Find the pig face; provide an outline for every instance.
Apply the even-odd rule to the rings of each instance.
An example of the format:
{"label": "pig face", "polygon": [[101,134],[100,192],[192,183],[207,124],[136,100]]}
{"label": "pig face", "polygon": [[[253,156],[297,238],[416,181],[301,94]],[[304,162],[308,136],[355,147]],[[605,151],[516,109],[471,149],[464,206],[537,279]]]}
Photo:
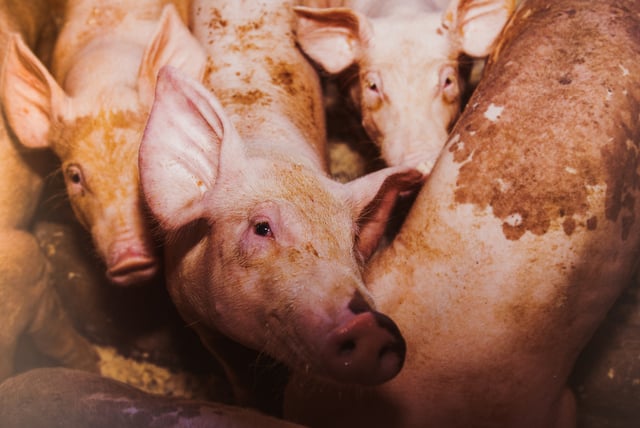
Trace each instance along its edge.
{"label": "pig face", "polygon": [[60,87],[51,74],[17,37],[12,39],[7,59],[7,71],[2,86],[8,120],[19,141],[27,147],[51,147],[60,160],[70,202],[77,219],[91,233],[97,252],[106,265],[108,279],[116,285],[136,284],[149,279],[157,273],[159,261],[148,228],[140,194],[137,161],[139,143],[152,100],[157,70],[166,63],[177,65],[196,77],[203,74],[205,55],[179,18],[173,6],[166,6],[157,29],[146,47],[123,43],[98,43],[92,48],[84,49],[65,78],[65,88]]}
{"label": "pig face", "polygon": [[513,7],[512,1],[483,1],[452,1],[444,15],[433,13],[398,14],[372,19],[347,8],[296,8],[298,18],[297,35],[301,48],[327,72],[335,74],[355,70],[356,77],[351,85],[350,94],[361,114],[363,126],[371,138],[380,148],[384,160],[391,165],[419,166],[424,173],[430,172],[448,135],[448,130],[459,113],[463,83],[460,78],[458,59],[462,53],[478,57],[487,55]]}
{"label": "pig face", "polygon": [[397,193],[420,184],[421,173],[404,167],[384,170],[346,185],[332,181],[316,168],[290,161],[284,153],[270,153],[267,146],[260,156],[250,155],[216,98],[197,82],[182,77],[166,67],[160,74],[154,104],[141,145],[139,158],[142,189],[150,209],[165,233],[167,276],[170,293],[184,317],[202,329],[216,329],[246,346],[266,352],[291,366],[341,381],[372,384],[387,380],[398,372],[404,358],[404,341],[392,321],[375,311],[361,276],[363,262],[371,255]]}
{"label": "pig face", "polygon": [[[80,223],[91,233],[97,251],[107,266],[107,276],[114,284],[123,285],[141,282],[152,277],[157,272],[158,263],[151,237],[144,219],[142,201],[139,194],[139,184],[137,166],[137,150],[146,118],[143,106],[129,111],[102,111],[78,117],[60,118],[55,126],[62,131],[55,138],[55,151],[62,161],[61,168],[64,178],[71,207]],[[71,111],[79,111],[72,107]]]}

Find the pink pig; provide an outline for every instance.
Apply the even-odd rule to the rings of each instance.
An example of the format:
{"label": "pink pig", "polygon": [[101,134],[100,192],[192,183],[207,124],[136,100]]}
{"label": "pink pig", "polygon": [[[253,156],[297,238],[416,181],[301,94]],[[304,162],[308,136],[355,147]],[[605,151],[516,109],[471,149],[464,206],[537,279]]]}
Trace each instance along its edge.
{"label": "pink pig", "polygon": [[[390,165],[418,166],[425,174],[430,172],[442,149],[449,130],[459,113],[464,83],[460,73],[460,56],[483,57],[489,53],[514,7],[515,0],[451,0],[445,11],[434,11],[434,5],[429,2],[388,2],[351,0],[347,1],[328,1],[329,5],[349,5],[356,9],[344,7],[321,8],[297,7],[297,39],[304,52],[327,72],[333,74],[341,73],[349,87],[350,97],[361,113],[363,126],[371,138],[380,148],[383,159]],[[316,5],[314,1],[301,3]]]}
{"label": "pink pig", "polygon": [[[165,64],[177,65],[194,77],[202,76],[204,54],[184,24],[174,5],[163,0],[129,1],[109,1],[75,0],[67,3],[63,27],[55,48],[52,75],[24,44],[17,42],[10,48],[7,60],[8,73],[2,88],[8,122],[20,142],[27,147],[51,147],[60,159],[70,201],[77,218],[91,233],[98,253],[106,265],[108,278],[116,285],[129,285],[150,279],[158,271],[158,256],[147,225],[139,189],[137,162],[138,146],[152,100],[157,70]],[[184,15],[187,7],[177,1]]]}
{"label": "pink pig", "polygon": [[576,426],[575,403],[566,382],[578,355],[637,270],[640,245],[640,120],[640,3],[636,0],[602,0],[586,2],[579,0],[530,0],[522,2],[487,65],[486,72],[451,134],[440,159],[418,197],[396,239],[371,262],[365,277],[379,308],[397,322],[407,341],[407,360],[401,373],[389,382],[374,388],[347,389],[313,384],[307,379],[290,382],[285,415],[316,427],[468,428],[473,427],[536,428],[570,428]]}
{"label": "pink pig", "polygon": [[196,1],[193,6],[192,23],[194,34],[206,48],[209,62],[205,83],[211,90],[170,68],[161,69],[153,106],[141,145],[139,158],[142,189],[151,211],[164,232],[168,290],[185,320],[193,326],[215,355],[224,360],[223,350],[215,345],[219,332],[245,346],[268,354],[294,368],[338,381],[361,384],[378,384],[395,376],[403,365],[405,344],[392,320],[374,310],[375,306],[361,276],[364,262],[369,258],[384,227],[386,217],[399,191],[421,184],[422,174],[405,167],[387,169],[345,185],[331,180],[326,173],[324,122],[318,76],[296,47],[292,32],[293,11],[290,1],[269,1],[258,3]]}

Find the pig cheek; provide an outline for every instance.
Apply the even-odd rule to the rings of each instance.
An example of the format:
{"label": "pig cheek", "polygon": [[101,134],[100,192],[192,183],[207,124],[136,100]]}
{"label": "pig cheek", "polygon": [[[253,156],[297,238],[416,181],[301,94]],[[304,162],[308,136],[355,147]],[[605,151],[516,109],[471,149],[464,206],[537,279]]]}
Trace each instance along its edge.
{"label": "pig cheek", "polygon": [[[262,331],[266,319],[271,307],[276,304],[274,296],[269,287],[271,274],[269,261],[273,256],[273,242],[267,238],[255,236],[250,227],[242,235],[236,248],[225,247],[223,242],[214,243],[215,250],[220,254],[211,258],[215,262],[209,279],[211,286],[209,292],[209,300],[213,310],[210,316],[217,327],[231,337],[245,345],[260,349],[263,344],[263,339],[258,332]],[[225,287],[218,286],[221,278],[225,278]]]}
{"label": "pig cheek", "polygon": [[90,212],[89,207],[91,195],[86,187],[84,182],[78,182],[76,178],[70,178],[65,175],[65,182],[71,207],[79,223],[88,231],[90,231],[92,222],[91,217],[87,214]]}
{"label": "pig cheek", "polygon": [[377,116],[380,116],[377,111],[373,111],[363,108],[362,113],[362,123],[363,127],[369,136],[376,145],[381,146],[381,142],[383,141],[385,134],[380,127],[381,121]]}

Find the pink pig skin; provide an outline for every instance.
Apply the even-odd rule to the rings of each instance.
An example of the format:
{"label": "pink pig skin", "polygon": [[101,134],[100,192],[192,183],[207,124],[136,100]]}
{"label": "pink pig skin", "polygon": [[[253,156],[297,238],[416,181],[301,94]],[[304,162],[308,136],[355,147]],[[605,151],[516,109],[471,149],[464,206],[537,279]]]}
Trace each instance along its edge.
{"label": "pink pig skin", "polygon": [[640,92],[640,3],[634,0],[593,1],[571,0],[529,0],[521,4],[488,64],[488,69],[451,135],[440,160],[420,194],[394,243],[371,262],[365,277],[380,310],[396,320],[407,341],[407,360],[401,373],[388,383],[371,389],[345,390],[312,384],[305,380],[291,382],[286,399],[287,415],[297,421],[319,427],[568,427],[575,426],[574,399],[565,385],[575,359],[637,269],[640,246],[639,198]]}
{"label": "pink pig skin", "polygon": [[140,148],[140,170],[143,193],[153,215],[165,233],[166,274],[170,294],[185,320],[194,327],[211,350],[226,366],[239,402],[249,399],[238,373],[248,370],[219,343],[223,337],[273,357],[292,368],[341,382],[375,384],[391,379],[400,370],[404,356],[404,341],[392,320],[374,310],[375,304],[361,278],[363,265],[375,248],[398,192],[419,186],[423,175],[406,167],[387,169],[344,185],[329,179],[326,170],[324,122],[318,76],[295,45],[292,32],[293,13],[291,1],[246,2],[193,2],[191,28],[209,54],[204,86],[168,67],[160,71],[154,104]]}
{"label": "pink pig skin", "polygon": [[7,61],[10,72],[3,88],[8,122],[21,144],[33,148],[50,146],[60,159],[70,202],[78,220],[91,234],[98,254],[105,264],[108,278],[116,285],[129,285],[144,282],[154,277],[158,270],[159,258],[146,221],[146,214],[140,197],[137,164],[138,146],[151,103],[158,69],[167,63],[176,66],[195,77],[202,76],[205,55],[183,22],[188,3],[181,1],[173,3],[161,0],[127,1],[105,1],[75,0],[66,3],[61,32],[55,47],[51,74],[23,43],[15,43],[10,47]]}
{"label": "pink pig skin", "polygon": [[[8,130],[3,116],[0,120],[0,168],[3,178],[0,188],[0,323],[2,330],[0,334],[0,382],[12,374],[17,342],[20,337],[26,334],[30,335],[39,350],[68,366],[92,370],[97,370],[97,356],[87,341],[74,330],[51,283],[48,263],[35,238],[28,230],[40,195],[44,175],[49,171],[51,162],[46,154],[20,150],[18,144]],[[53,28],[53,17],[49,12],[48,2],[35,0],[7,1],[0,2],[0,73],[2,81],[6,79],[5,57],[11,41],[20,38],[34,48],[38,39],[46,43],[47,32]]]}
{"label": "pink pig skin", "polygon": [[383,159],[390,165],[407,165],[420,168],[424,173],[429,173],[439,156],[451,126],[458,117],[465,81],[462,71],[473,58],[482,58],[490,53],[496,39],[514,8],[515,0],[451,0],[444,10],[428,1],[382,2],[378,0],[316,1],[311,0],[298,2],[308,6],[322,6],[322,8],[297,7],[297,39],[304,51],[322,68],[330,74],[340,74],[354,104],[361,115],[364,128],[380,149]]}

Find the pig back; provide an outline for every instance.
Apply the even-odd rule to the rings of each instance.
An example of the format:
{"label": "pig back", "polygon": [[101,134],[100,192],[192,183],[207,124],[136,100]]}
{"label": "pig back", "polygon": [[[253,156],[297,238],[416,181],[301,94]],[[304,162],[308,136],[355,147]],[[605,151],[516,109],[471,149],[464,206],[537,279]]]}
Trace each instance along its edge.
{"label": "pig back", "polygon": [[207,50],[208,59],[204,79],[205,86],[215,94],[229,113],[239,133],[252,149],[262,150],[265,142],[269,141],[269,149],[277,149],[278,142],[284,142],[281,150],[289,155],[313,149],[314,157],[326,165],[324,116],[319,78],[316,72],[297,47],[293,33],[293,0],[271,0],[264,2],[195,0],[192,5],[191,22],[194,34]]}
{"label": "pig back", "polygon": [[[635,1],[590,1],[568,0],[552,2],[534,0],[522,3],[490,61],[484,77],[455,128],[435,168],[392,247],[373,262],[368,277],[381,309],[395,319],[413,346],[401,375],[385,387],[396,394],[415,388],[424,392],[404,399],[418,421],[427,413],[432,420],[451,418],[461,399],[474,401],[465,410],[479,420],[497,418],[518,427],[517,421],[545,427],[578,353],[634,273],[640,242],[639,226],[636,217],[639,180],[638,163],[640,96],[640,4]],[[437,395],[434,405],[423,405]]]}

